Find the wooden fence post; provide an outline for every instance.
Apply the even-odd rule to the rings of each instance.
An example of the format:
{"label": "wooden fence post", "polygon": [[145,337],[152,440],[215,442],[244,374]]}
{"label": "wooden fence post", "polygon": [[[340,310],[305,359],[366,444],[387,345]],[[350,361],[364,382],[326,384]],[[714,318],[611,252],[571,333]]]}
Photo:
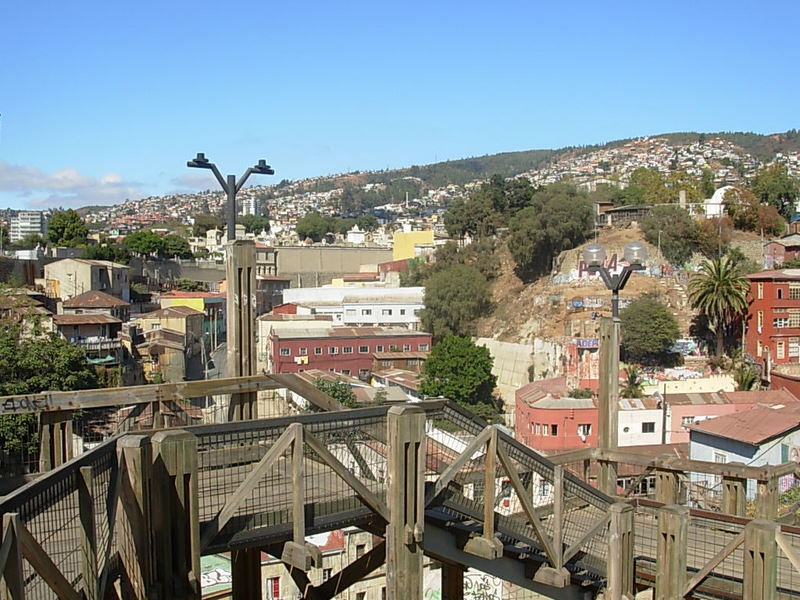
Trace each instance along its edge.
{"label": "wooden fence post", "polygon": [[741,478],[730,476],[723,476],[722,484],[723,488],[722,512],[739,516],[746,516],[746,494],[747,480]]}
{"label": "wooden fence post", "polygon": [[609,523],[607,577],[606,600],[618,600],[634,598],[634,507],[625,503],[614,503],[609,508]]}
{"label": "wooden fence post", "polygon": [[756,517],[760,519],[771,520],[776,520],[778,513],[779,494],[778,487],[778,477],[771,476],[764,480],[758,480],[757,485],[757,496]]}
{"label": "wooden fence post", "polygon": [[673,505],[667,505],[658,510],[657,566],[655,596],[655,600],[682,600],[687,581],[688,526],[690,511],[688,507]]}
{"label": "wooden fence post", "polygon": [[197,438],[189,432],[176,430],[158,432],[153,437],[153,468],[152,501],[155,508],[152,518],[154,534],[153,550],[155,557],[156,579],[160,583],[162,600],[195,598],[199,600],[201,596],[200,581],[200,550],[197,478]]}
{"label": "wooden fence post", "polygon": [[679,490],[680,486],[677,472],[663,469],[656,469],[656,501],[660,502],[667,505],[679,503]]}
{"label": "wooden fence post", "polygon": [[391,407],[387,413],[388,465],[388,508],[390,518],[386,528],[387,555],[386,560],[387,600],[421,600],[423,588],[423,551],[422,546],[424,527],[425,414],[421,408],[407,405]]}
{"label": "wooden fence post", "polygon": [[117,450],[121,481],[119,502],[121,506],[117,511],[117,530],[119,534],[118,546],[121,563],[126,575],[122,580],[124,597],[136,600],[146,600],[156,597],[153,578],[154,574],[151,535],[150,485],[152,469],[152,451],[150,437],[142,435],[125,435],[117,443]]}
{"label": "wooden fence post", "polygon": [[98,600],[100,596],[97,561],[97,549],[95,514],[92,490],[93,490],[93,476],[92,467],[87,466],[81,468],[77,478],[78,486],[78,504],[80,523],[80,539],[82,566],[83,592],[87,600]]}
{"label": "wooden fence post", "polygon": [[744,549],[743,600],[774,600],[778,599],[777,588],[777,565],[778,564],[776,534],[779,530],[779,524],[762,520],[753,520],[745,528]]}

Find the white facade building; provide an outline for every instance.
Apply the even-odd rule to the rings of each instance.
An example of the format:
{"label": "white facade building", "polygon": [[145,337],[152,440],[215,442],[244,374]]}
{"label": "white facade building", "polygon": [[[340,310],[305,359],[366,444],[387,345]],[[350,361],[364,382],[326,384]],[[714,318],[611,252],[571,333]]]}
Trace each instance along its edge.
{"label": "white facade building", "polygon": [[[618,445],[621,447],[647,445],[657,445],[662,443],[662,438],[664,415],[655,398],[637,399],[620,399],[618,415]],[[665,443],[670,443],[668,435]]]}
{"label": "white facade building", "polygon": [[12,243],[22,241],[27,235],[39,235],[44,236],[47,230],[46,227],[47,221],[42,211],[20,211],[17,215],[11,217],[10,222],[9,238]]}
{"label": "white facade building", "polygon": [[420,323],[419,313],[424,307],[424,287],[405,287],[403,288],[293,288],[284,290],[284,302],[300,305],[317,315],[329,315],[336,326],[383,326],[404,327],[415,330],[419,329]]}

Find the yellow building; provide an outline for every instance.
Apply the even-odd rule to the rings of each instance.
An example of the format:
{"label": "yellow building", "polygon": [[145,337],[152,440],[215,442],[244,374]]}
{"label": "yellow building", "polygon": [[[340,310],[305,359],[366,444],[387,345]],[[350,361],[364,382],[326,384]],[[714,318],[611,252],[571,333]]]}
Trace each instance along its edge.
{"label": "yellow building", "polygon": [[432,249],[434,245],[434,234],[433,230],[426,230],[424,231],[398,232],[393,234],[393,260],[401,260],[414,258],[419,255],[418,247],[424,247]]}

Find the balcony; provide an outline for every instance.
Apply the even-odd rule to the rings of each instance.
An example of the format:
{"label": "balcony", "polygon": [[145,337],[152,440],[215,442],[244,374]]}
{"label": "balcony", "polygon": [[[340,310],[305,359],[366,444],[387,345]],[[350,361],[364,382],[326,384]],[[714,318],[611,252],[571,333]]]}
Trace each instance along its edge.
{"label": "balcony", "polygon": [[107,366],[116,365],[122,361],[122,342],[118,339],[105,338],[99,337],[78,338],[71,341],[82,348],[85,352],[88,360],[91,364]]}

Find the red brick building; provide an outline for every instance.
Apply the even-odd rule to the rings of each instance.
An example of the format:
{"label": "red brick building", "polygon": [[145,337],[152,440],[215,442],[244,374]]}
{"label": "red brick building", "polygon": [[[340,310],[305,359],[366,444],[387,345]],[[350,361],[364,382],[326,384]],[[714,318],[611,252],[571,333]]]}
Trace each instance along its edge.
{"label": "red brick building", "polygon": [[357,377],[368,377],[372,368],[374,354],[394,350],[401,352],[429,352],[432,344],[431,334],[402,328],[358,327],[336,327],[328,329],[311,328],[279,331],[272,329],[268,351],[273,373],[295,373],[313,369],[336,372]]}
{"label": "red brick building", "polygon": [[746,320],[745,347],[747,353],[768,370],[775,364],[800,363],[800,269],[767,270],[749,275],[750,285],[748,314]]}

